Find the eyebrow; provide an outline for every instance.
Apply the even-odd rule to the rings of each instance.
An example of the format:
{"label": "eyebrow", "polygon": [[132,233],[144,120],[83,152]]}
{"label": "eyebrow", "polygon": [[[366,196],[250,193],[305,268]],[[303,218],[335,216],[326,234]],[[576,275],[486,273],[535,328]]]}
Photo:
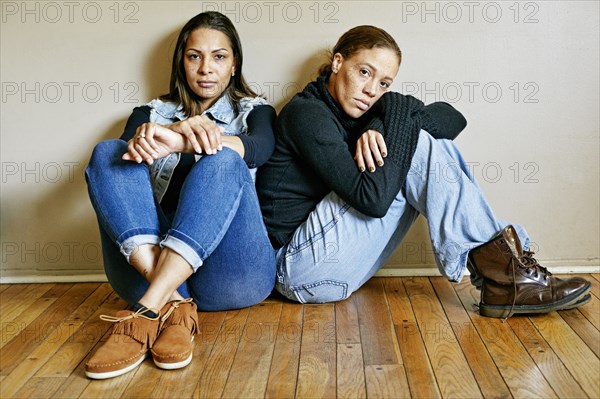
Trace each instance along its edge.
{"label": "eyebrow", "polygon": [[[217,48],[219,49],[212,50],[211,53],[212,53],[223,51],[228,52],[230,51],[226,48]],[[191,47],[186,50],[187,51],[193,51],[201,53],[202,51]]]}
{"label": "eyebrow", "polygon": [[[365,62],[364,65],[368,66],[368,67],[377,72],[379,70],[371,64],[367,62]],[[391,77],[387,76],[383,79],[389,80],[393,82],[394,79]]]}

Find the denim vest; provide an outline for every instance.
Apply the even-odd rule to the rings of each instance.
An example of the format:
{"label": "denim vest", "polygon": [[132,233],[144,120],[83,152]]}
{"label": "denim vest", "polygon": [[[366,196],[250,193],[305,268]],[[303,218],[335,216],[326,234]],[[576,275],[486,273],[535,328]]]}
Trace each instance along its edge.
{"label": "denim vest", "polygon": [[[236,111],[227,96],[222,96],[217,102],[202,114],[206,115],[218,125],[225,128],[224,135],[233,135],[248,134],[247,117],[250,112],[255,106],[268,104],[265,100],[259,97],[254,98],[248,97],[241,99]],[[180,159],[180,153],[173,153],[168,156],[155,161],[149,168],[153,191],[156,198],[160,202],[166,192],[174,171]],[[151,109],[150,116],[150,122],[163,125],[187,119],[181,104],[154,99],[147,104]],[[250,170],[253,179],[255,179],[256,167]],[[197,154],[195,157],[197,162],[202,156]]]}

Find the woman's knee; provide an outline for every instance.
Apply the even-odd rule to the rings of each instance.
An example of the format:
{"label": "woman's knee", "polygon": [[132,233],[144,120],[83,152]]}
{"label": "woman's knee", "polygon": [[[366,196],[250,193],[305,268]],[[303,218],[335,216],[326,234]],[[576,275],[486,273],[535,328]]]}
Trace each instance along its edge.
{"label": "woman's knee", "polygon": [[238,153],[231,149],[227,148],[222,148],[224,149],[212,155],[206,155],[193,165],[192,171],[187,177],[213,180],[216,178],[229,183],[236,181],[251,181],[251,176],[247,166],[243,159]]}
{"label": "woman's knee", "polygon": [[86,169],[86,174],[98,168],[101,168],[112,163],[114,159],[121,159],[122,155],[127,151],[127,144],[125,141],[118,139],[114,139],[110,140],[106,140],[99,143],[94,147],[89,163]]}

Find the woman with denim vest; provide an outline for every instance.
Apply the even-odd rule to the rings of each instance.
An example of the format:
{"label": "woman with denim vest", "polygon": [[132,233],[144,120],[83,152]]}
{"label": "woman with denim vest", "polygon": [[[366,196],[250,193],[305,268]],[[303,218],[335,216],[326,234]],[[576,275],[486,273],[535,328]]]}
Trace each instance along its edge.
{"label": "woman with denim vest", "polygon": [[98,217],[106,275],[113,289],[133,307],[102,318],[115,323],[111,336],[86,363],[86,376],[97,379],[114,377],[135,369],[149,353],[161,369],[184,368],[192,359],[194,333],[198,330],[197,309],[212,311],[248,307],[260,302],[271,293],[275,279],[275,260],[262,219],[254,184],[255,168],[267,161],[274,147],[273,123],[276,111],[249,88],[242,74],[242,48],[235,28],[227,17],[217,12],[205,12],[194,17],[182,28],[174,52],[169,93],[134,110],[120,139],[101,142],[94,149],[86,174],[91,201]]}
{"label": "woman with denim vest", "polygon": [[495,216],[457,148],[451,140],[466,126],[465,118],[447,104],[436,103],[426,106],[418,99],[388,90],[400,67],[401,52],[395,41],[387,32],[372,26],[359,26],[350,30],[340,37],[327,64],[322,67],[318,79],[311,83],[282,109],[276,121],[277,141],[273,156],[260,170],[257,179],[258,194],[270,239],[277,252],[277,290],[289,299],[305,303],[331,302],[345,299],[376,273],[397,247],[419,214],[425,215],[436,261],[442,275],[452,281],[460,281],[468,266],[473,283],[481,289],[480,313],[485,316],[506,318],[515,313],[540,313],[577,307],[590,300],[590,283],[579,277],[560,279],[553,276],[532,257],[533,253],[528,251],[529,239],[523,228],[506,223]]}

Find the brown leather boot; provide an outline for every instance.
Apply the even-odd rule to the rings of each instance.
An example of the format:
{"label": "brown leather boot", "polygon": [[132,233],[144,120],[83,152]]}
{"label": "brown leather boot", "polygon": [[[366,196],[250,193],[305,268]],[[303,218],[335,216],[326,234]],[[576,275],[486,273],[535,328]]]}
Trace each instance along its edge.
{"label": "brown leather boot", "polygon": [[469,261],[476,274],[483,278],[481,293],[481,299],[479,307],[481,315],[490,317],[507,318],[514,314],[525,313],[544,313],[556,310],[570,309],[582,305],[591,299],[589,292],[592,284],[581,277],[562,279],[555,277],[532,257],[533,252],[523,251],[519,238],[513,226],[509,225],[490,241],[469,251]]}
{"label": "brown leather boot", "polygon": [[191,362],[194,348],[194,336],[199,330],[196,304],[193,302],[192,297],[184,300],[173,301],[166,304],[161,311],[162,316],[159,335],[151,350],[152,355],[154,362],[159,368],[169,370],[182,368],[186,366]]}

